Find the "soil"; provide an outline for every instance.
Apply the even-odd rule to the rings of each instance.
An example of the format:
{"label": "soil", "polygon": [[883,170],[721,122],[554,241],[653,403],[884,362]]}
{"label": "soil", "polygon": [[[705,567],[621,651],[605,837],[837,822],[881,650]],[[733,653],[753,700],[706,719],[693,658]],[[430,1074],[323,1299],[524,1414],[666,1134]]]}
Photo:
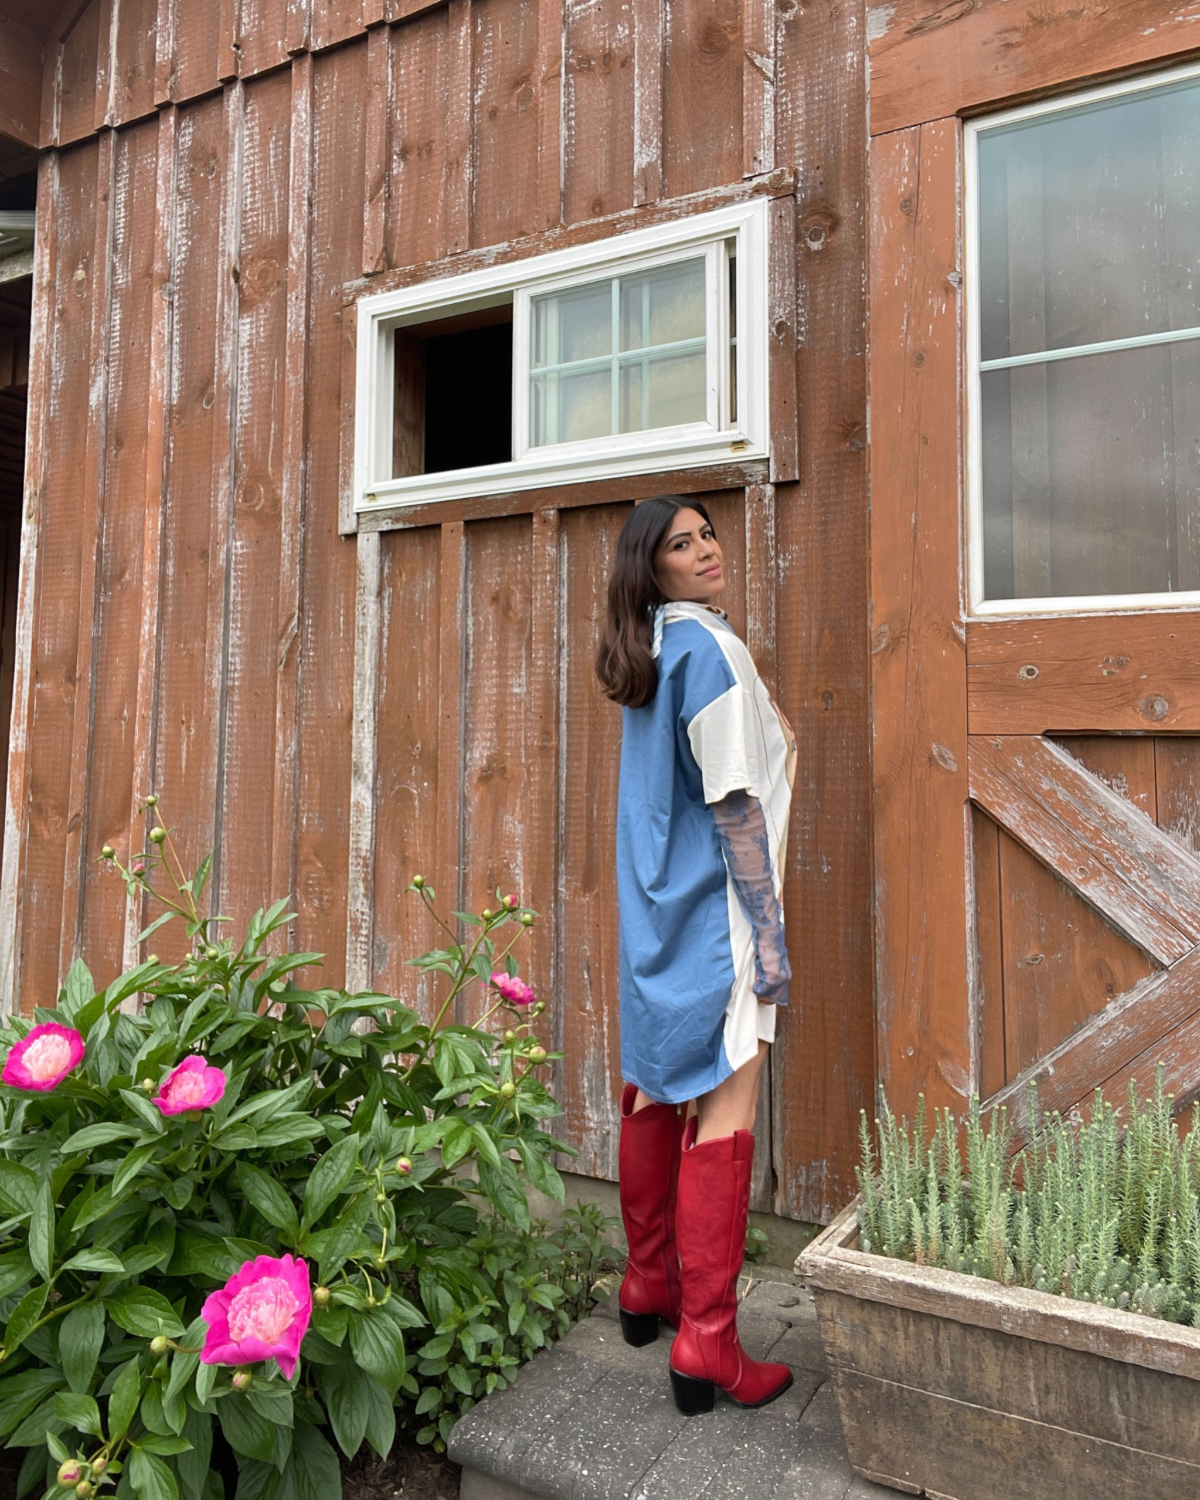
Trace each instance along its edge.
{"label": "soil", "polygon": [[[343,1500],[458,1500],[460,1492],[460,1467],[449,1460],[400,1436],[388,1458],[382,1461],[365,1447],[346,1467],[343,1476]],[[26,1450],[7,1450],[0,1448],[0,1500],[10,1500],[16,1496],[18,1475]],[[101,1495],[111,1496],[113,1492],[109,1489],[101,1491]],[[31,1494],[38,1496],[41,1490],[36,1485]]]}

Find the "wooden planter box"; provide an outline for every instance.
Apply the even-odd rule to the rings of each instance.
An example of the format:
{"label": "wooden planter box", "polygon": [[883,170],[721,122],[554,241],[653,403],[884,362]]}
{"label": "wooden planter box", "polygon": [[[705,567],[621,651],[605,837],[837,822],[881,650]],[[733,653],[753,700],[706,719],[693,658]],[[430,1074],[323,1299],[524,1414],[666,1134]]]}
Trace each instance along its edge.
{"label": "wooden planter box", "polygon": [[1174,1500],[1200,1495],[1200,1330],[858,1251],[855,1205],[851,1205],[801,1254],[796,1270],[812,1288],[852,1465],[862,1476],[906,1492],[947,1500]]}

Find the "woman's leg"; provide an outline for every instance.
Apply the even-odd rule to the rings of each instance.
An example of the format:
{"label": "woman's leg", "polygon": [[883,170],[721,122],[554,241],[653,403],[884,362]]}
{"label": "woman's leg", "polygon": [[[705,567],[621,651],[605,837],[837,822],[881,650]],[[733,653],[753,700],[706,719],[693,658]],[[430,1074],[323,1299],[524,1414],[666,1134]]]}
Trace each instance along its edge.
{"label": "woman's leg", "polygon": [[761,1069],[769,1047],[767,1042],[759,1041],[757,1055],[697,1101],[698,1126],[697,1143],[732,1134],[739,1130],[752,1130],[755,1120]]}
{"label": "woman's leg", "polygon": [[744,1254],[754,1150],[753,1126],[762,1061],[768,1044],[760,1041],[758,1055],[698,1101],[697,1118],[685,1132],[678,1176],[676,1231],[682,1278],[682,1316],[669,1360],[677,1407],[686,1414],[710,1410],[718,1386],[739,1405],[760,1406],[782,1394],[793,1382],[787,1365],[753,1360],[742,1350],[737,1332],[737,1281]]}

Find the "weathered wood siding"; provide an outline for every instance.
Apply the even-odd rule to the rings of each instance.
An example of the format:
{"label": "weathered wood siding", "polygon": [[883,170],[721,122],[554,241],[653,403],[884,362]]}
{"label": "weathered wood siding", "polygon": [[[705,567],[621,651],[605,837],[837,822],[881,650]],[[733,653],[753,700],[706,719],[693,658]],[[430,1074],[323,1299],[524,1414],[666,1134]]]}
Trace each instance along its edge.
{"label": "weathered wood siding", "polygon": [[133,956],[139,919],[97,857],[103,843],[142,845],[135,800],[154,787],[190,861],[215,845],[214,904],[240,920],[267,898],[289,892],[299,914],[294,943],[326,953],[327,979],[383,986],[424,1003],[406,959],[430,940],[402,889],[418,869],[466,905],[483,905],[494,885],[517,890],[550,918],[532,953],[532,978],[551,1001],[567,1134],[590,1174],[616,1173],[617,953],[612,859],[618,713],[601,700],[590,669],[612,544],[630,502],[670,484],[641,478],[584,494],[537,493],[428,514],[427,524],[345,538],[337,530],[346,471],[353,297],[392,278],[454,269],[456,256],[527,254],[544,234],[597,236],[647,215],[672,215],[752,178],[774,196],[780,317],[774,324],[773,464],[673,476],[712,504],[734,577],[729,604],[799,734],[801,757],[787,882],[794,999],[772,1060],[772,1118],[760,1127],[781,1213],[822,1219],[851,1193],[857,1108],[872,1097],[873,1057],[867,676],[864,300],[865,25],[861,4],[824,9],[767,0],[454,0],[433,7],[400,0],[93,0],[63,39],[45,44],[32,419],[21,634],[0,933],[2,991],[24,1010],[49,1001],[77,952],[102,976]]}

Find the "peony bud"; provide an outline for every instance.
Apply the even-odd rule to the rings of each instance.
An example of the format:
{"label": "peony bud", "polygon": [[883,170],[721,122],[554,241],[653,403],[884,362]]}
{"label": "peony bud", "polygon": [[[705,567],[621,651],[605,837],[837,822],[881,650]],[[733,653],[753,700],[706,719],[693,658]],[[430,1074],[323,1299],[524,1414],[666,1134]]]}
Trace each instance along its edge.
{"label": "peony bud", "polygon": [[157,1357],[161,1357],[167,1353],[170,1347],[168,1339],[161,1334],[154,1337],[150,1342],[150,1347],[151,1353]]}
{"label": "peony bud", "polygon": [[159,962],[158,954],[152,953],[147,956],[146,962],[150,965],[157,965]]}
{"label": "peony bud", "polygon": [[500,1086],[499,1091],[500,1095],[505,1098],[510,1098],[514,1096],[516,1089],[515,1083],[510,1080],[505,1082]]}
{"label": "peony bud", "polygon": [[412,887],[419,891],[425,886],[425,880],[423,876],[417,873],[412,880]]}
{"label": "peony bud", "polygon": [[140,860],[133,862],[131,867],[131,871],[135,876],[139,876],[144,873],[145,867],[144,862]]}
{"label": "peony bud", "polygon": [[531,1063],[538,1066],[546,1061],[547,1055],[545,1049],[540,1046],[536,1046],[529,1050],[528,1057]]}
{"label": "peony bud", "polygon": [[79,1500],[89,1500],[94,1493],[94,1487],[88,1480],[81,1480],[75,1487],[75,1493]]}
{"label": "peony bud", "polygon": [[142,1080],[140,1087],[147,1093],[153,1093],[156,1085],[152,1079],[147,1078]]}
{"label": "peony bud", "polygon": [[534,1014],[540,1014],[544,1012],[546,1007],[544,1001],[538,1001],[534,1007]]}
{"label": "peony bud", "polygon": [[532,926],[535,920],[535,915],[531,912],[527,911],[521,914],[520,922],[527,927]]}
{"label": "peony bud", "polygon": [[157,806],[158,798],[156,794],[150,794],[145,798],[147,807],[153,807]]}
{"label": "peony bud", "polygon": [[252,1373],[248,1370],[243,1369],[237,1371],[232,1378],[232,1385],[235,1390],[243,1393],[251,1389],[253,1382],[253,1378]]}
{"label": "peony bud", "polygon": [[114,847],[106,843],[102,848],[101,853],[102,859],[111,860],[115,857],[115,851]]}
{"label": "peony bud", "polygon": [[510,1043],[515,1040],[516,1034],[513,1030],[509,1029],[503,1033],[503,1039],[506,1043]]}
{"label": "peony bud", "polygon": [[159,826],[152,829],[149,834],[149,838],[152,843],[159,844],[163,843],[167,836],[167,830],[163,827]]}
{"label": "peony bud", "polygon": [[205,949],[205,957],[210,961],[214,961],[219,958],[220,954],[217,947],[210,945]]}
{"label": "peony bud", "polygon": [[322,1285],[314,1289],[313,1296],[313,1301],[316,1306],[322,1308],[327,1307],[331,1300],[331,1292],[328,1287]]}
{"label": "peony bud", "polygon": [[82,1477],[82,1469],[78,1461],[71,1458],[62,1463],[57,1472],[57,1482],[64,1487],[74,1486]]}
{"label": "peony bud", "polygon": [[380,1190],[375,1196],[375,1201],[377,1205],[382,1205],[386,1204],[388,1200],[386,1192]]}
{"label": "peony bud", "polygon": [[482,913],[482,918],[486,921],[493,919],[494,914],[489,908],[485,908]]}
{"label": "peony bud", "polygon": [[101,1476],[107,1470],[108,1464],[106,1458],[100,1457],[91,1462],[91,1471],[94,1476]]}
{"label": "peony bud", "polygon": [[518,904],[518,897],[514,894],[509,894],[505,899],[505,904],[510,910],[516,908]]}
{"label": "peony bud", "polygon": [[401,1175],[409,1175],[412,1170],[412,1164],[410,1159],[405,1156],[400,1156],[395,1163],[395,1171]]}

